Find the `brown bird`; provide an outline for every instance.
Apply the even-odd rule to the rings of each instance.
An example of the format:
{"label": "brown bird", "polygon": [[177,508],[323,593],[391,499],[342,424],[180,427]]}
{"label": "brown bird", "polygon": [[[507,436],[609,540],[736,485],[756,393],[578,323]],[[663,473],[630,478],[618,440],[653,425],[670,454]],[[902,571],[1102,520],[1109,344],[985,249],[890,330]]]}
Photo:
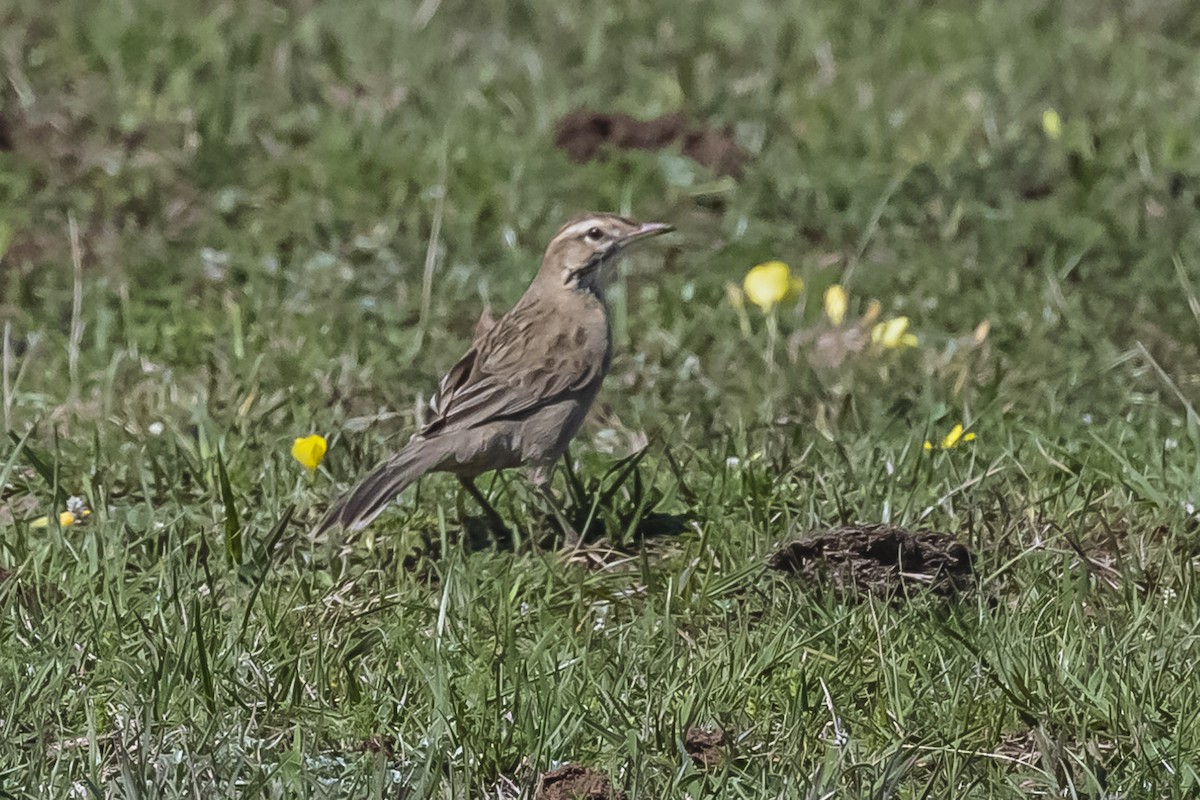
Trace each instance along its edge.
{"label": "brown bird", "polygon": [[632,243],[673,230],[668,224],[638,222],[613,214],[591,213],[575,217],[559,229],[548,245],[538,274],[514,307],[491,326],[482,326],[471,348],[442,379],[430,405],[431,418],[401,451],[386,459],[353,489],[335,502],[317,528],[318,534],[338,524],[355,531],[373,521],[409,484],[428,472],[452,472],[495,524],[502,523],[473,481],[487,471],[523,466],[533,467],[532,482],[546,495],[561,525],[568,529],[548,488],[553,466],[578,431],[608,371],[611,359],[611,333],[604,293],[604,269]]}

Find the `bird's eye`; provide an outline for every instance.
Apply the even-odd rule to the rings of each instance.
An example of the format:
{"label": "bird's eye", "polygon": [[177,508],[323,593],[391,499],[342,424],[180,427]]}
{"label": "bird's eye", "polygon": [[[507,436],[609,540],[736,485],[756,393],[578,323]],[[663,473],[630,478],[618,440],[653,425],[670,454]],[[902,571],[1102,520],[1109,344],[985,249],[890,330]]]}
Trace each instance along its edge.
{"label": "bird's eye", "polygon": [[586,232],[585,237],[588,241],[594,242],[598,242],[604,237],[603,231],[598,227],[594,227]]}

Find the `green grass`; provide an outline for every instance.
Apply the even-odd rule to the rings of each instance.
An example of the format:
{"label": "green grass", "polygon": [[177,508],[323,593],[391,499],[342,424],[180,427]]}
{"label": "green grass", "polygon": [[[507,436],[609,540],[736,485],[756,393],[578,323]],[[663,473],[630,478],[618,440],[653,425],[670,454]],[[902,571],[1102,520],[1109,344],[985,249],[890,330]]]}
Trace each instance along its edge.
{"label": "green grass", "polygon": [[[0,320],[6,333],[0,510],[0,796],[492,797],[564,761],[606,771],[632,797],[1192,797],[1200,788],[1200,581],[1200,417],[1200,281],[1199,18],[1189,2],[769,3],[462,3],[0,2]],[[540,505],[518,475],[499,476],[490,491],[516,530],[516,547],[469,546],[457,520],[474,510],[448,477],[428,478],[364,535],[313,542],[306,533],[328,499],[409,434],[415,409],[464,348],[484,303],[504,309],[525,288],[548,236],[571,212],[610,209],[677,224],[675,246],[635,255],[612,291],[617,355],[597,413],[572,450],[582,481],[594,485],[618,459],[649,440],[637,473],[647,504],[691,520],[683,534],[650,540],[607,570],[589,570],[535,545]],[[951,531],[976,552],[980,592],[956,601],[854,602],[765,570],[771,549],[819,526],[882,521]],[[552,147],[555,119],[581,106],[648,116],[679,110],[734,130],[752,159],[741,182],[722,181],[670,149],[577,166]],[[920,347],[813,366],[824,287],[845,283],[855,317],[877,298],[885,316],[909,315]],[[748,335],[725,290],[758,261],[788,261],[809,290],[779,312],[780,341],[769,364],[764,319],[750,308]],[[720,725],[735,742],[723,766],[699,771],[682,750],[691,725]],[[330,436],[330,454],[312,481],[288,454],[292,438],[316,431]],[[61,511],[67,495],[83,495],[95,512],[84,526],[30,528],[32,518]],[[944,452],[922,450],[963,421],[979,438]],[[1045,108],[1062,115],[1062,138],[1042,132]],[[422,272],[433,256],[432,297],[423,309]],[[634,505],[631,478],[615,502]]]}

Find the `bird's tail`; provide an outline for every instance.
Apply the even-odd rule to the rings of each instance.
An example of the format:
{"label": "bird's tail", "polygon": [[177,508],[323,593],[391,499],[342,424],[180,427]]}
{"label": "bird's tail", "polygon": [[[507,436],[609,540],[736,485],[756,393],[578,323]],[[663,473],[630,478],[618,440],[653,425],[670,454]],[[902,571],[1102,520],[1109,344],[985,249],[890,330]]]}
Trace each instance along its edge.
{"label": "bird's tail", "polygon": [[321,534],[338,525],[352,531],[360,530],[380,515],[393,500],[410,484],[439,465],[443,457],[442,448],[434,441],[422,440],[412,442],[372,470],[355,488],[340,497],[328,510],[315,532]]}

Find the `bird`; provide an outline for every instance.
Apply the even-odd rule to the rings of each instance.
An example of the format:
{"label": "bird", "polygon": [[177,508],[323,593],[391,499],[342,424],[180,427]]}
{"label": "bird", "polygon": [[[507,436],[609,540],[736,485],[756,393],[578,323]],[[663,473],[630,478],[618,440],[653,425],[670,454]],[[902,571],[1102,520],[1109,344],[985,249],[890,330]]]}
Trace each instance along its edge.
{"label": "bird", "polygon": [[338,526],[351,531],[360,530],[377,518],[407,486],[429,472],[453,473],[493,523],[503,529],[502,520],[473,482],[489,471],[528,466],[532,483],[546,498],[569,539],[579,540],[559,511],[549,486],[554,466],[580,428],[611,365],[612,335],[605,295],[606,267],[635,243],[673,231],[671,224],[637,221],[617,214],[593,212],[574,216],[550,240],[537,273],[523,295],[509,311],[489,325],[479,324],[471,346],[443,377],[429,403],[429,417],[403,448],[391,455],[331,505],[315,531],[319,534]]}

